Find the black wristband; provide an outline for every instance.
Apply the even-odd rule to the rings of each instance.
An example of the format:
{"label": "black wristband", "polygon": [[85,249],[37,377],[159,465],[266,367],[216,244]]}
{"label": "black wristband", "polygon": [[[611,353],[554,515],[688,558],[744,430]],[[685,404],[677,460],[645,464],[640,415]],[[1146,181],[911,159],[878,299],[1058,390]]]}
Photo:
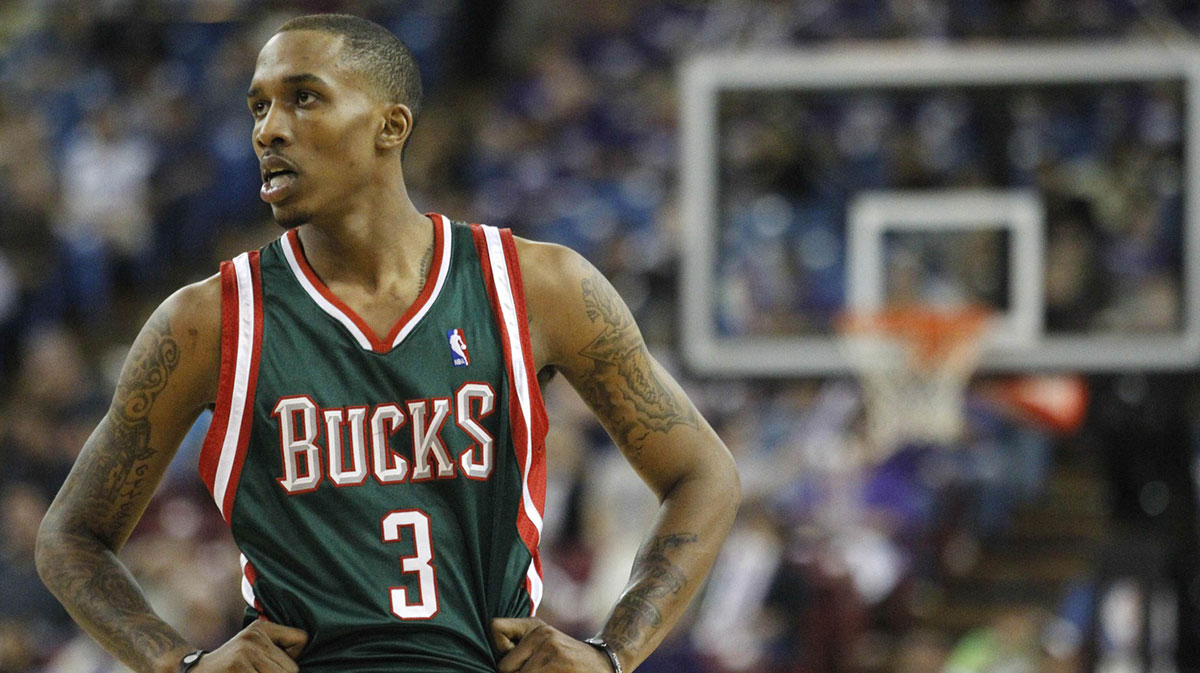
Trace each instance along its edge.
{"label": "black wristband", "polygon": [[197,650],[186,655],[180,660],[179,673],[187,673],[193,669],[204,655],[208,652],[204,650]]}
{"label": "black wristband", "polygon": [[598,637],[594,637],[585,640],[584,642],[599,650],[606,655],[612,667],[614,673],[624,673],[619,659],[616,654],[604,639]]}

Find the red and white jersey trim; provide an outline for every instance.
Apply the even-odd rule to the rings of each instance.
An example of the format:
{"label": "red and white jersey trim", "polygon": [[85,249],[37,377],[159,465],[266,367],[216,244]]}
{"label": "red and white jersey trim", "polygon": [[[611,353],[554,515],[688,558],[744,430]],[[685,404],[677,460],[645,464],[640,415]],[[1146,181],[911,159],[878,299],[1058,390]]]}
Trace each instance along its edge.
{"label": "red and white jersey trim", "polygon": [[220,272],[222,288],[222,335],[220,379],[213,418],[202,448],[199,463],[199,471],[224,519],[228,522],[249,438],[262,336],[262,302],[259,252],[242,253],[233,260],[222,264]]}
{"label": "red and white jersey trim", "polygon": [[248,560],[244,554],[239,554],[239,558],[242,571],[241,586],[241,592],[243,599],[247,604],[251,608],[262,614],[263,609],[254,592],[254,584],[257,580],[257,572],[254,567]]}
{"label": "red and white jersey trim", "polygon": [[531,598],[531,615],[535,614],[542,597],[543,585],[538,547],[543,525],[542,513],[545,497],[545,470],[544,439],[547,428],[546,415],[534,368],[520,269],[511,232],[481,225],[473,225],[472,229],[483,266],[483,271],[501,334],[510,386],[510,411],[512,434],[522,478],[522,499],[518,514],[518,532],[530,552],[532,559],[526,575],[526,586]]}
{"label": "red and white jersey trim", "polygon": [[399,345],[417,325],[437,299],[448,277],[451,257],[451,241],[450,220],[439,214],[428,214],[434,223],[434,254],[435,265],[421,292],[413,304],[401,317],[388,335],[381,338],[347,305],[338,298],[313,271],[304,255],[296,228],[289,231],[282,236],[282,249],[289,266],[302,288],[322,310],[343,325],[361,348],[379,353],[385,353]]}

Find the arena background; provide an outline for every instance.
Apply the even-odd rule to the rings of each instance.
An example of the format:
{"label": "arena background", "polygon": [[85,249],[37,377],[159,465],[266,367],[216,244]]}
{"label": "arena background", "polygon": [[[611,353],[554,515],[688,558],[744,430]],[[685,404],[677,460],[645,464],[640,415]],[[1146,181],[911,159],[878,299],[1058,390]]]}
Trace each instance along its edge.
{"label": "arena background", "polygon": [[[3,0],[0,12],[0,673],[122,671],[75,627],[37,579],[32,558],[37,525],[84,440],[103,413],[128,344],[150,311],[177,286],[211,275],[220,261],[279,235],[260,200],[243,96],[259,46],[288,17],[310,11],[351,11],[382,22],[410,44],[424,72],[428,102],[406,157],[406,177],[418,207],[573,246],[609,276],[632,307],[656,355],[678,375],[739,460],[746,498],[706,593],[642,670],[712,672],[1200,671],[1196,365],[1200,360],[1194,106],[1200,11],[1192,1],[1024,0],[501,1]],[[851,281],[856,217],[875,224],[879,268],[862,271],[885,301],[910,284],[920,301],[967,298],[1010,316],[1015,340],[990,346],[964,402],[967,432],[944,448],[909,442],[858,461],[867,434],[861,390],[838,344],[837,317],[860,296]],[[546,391],[551,417],[543,617],[578,636],[590,635],[619,591],[654,501],[568,386],[556,381]],[[123,556],[161,613],[197,644],[212,649],[236,630],[241,616],[237,554],[194,469],[203,419],[184,446]],[[1031,412],[1008,395],[1021,383],[1082,384],[1087,412],[1076,423]],[[1028,230],[1006,211],[981,218],[975,205],[948,207],[961,192],[1016,195],[1037,223]],[[946,228],[903,225],[897,197],[917,195],[948,213]]]}

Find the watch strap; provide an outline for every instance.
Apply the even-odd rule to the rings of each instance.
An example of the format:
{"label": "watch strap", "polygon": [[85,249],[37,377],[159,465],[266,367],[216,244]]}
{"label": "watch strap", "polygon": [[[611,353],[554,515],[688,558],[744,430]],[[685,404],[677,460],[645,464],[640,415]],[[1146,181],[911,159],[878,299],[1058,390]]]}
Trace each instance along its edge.
{"label": "watch strap", "polygon": [[620,661],[615,652],[603,638],[597,637],[593,637],[582,641],[599,650],[606,655],[612,667],[614,673],[624,673]]}

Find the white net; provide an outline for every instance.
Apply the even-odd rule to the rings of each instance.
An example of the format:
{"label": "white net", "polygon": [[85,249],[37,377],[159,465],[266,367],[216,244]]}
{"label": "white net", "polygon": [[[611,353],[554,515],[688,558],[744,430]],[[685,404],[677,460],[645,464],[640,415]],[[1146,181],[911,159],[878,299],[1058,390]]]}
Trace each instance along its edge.
{"label": "white net", "polygon": [[891,310],[849,316],[842,326],[841,345],[855,368],[861,387],[865,412],[866,460],[879,461],[906,444],[917,443],[951,448],[960,440],[964,427],[964,405],[967,386],[978,365],[988,321],[986,311],[972,310],[948,312],[925,309]]}

